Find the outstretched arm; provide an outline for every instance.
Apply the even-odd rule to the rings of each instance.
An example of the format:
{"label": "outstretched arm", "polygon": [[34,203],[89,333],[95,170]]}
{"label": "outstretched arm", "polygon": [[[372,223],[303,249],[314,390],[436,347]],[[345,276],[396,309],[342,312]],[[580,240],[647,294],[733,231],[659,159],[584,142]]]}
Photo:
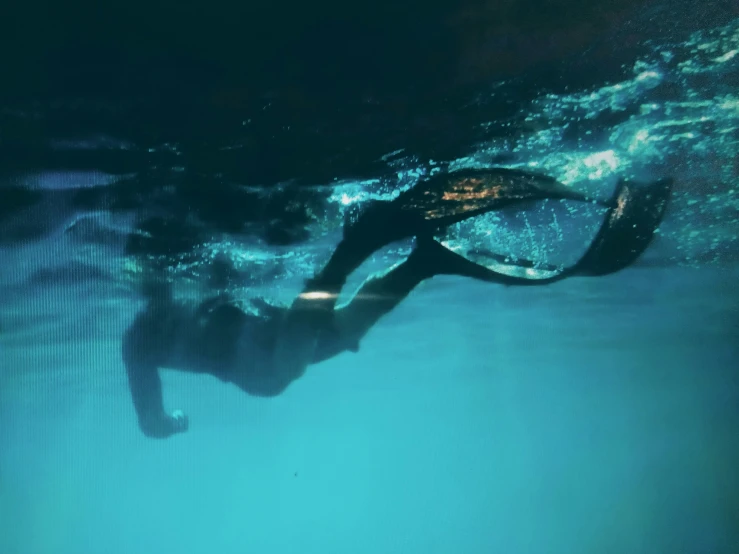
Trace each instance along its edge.
{"label": "outstretched arm", "polygon": [[188,418],[180,411],[175,411],[171,415],[166,413],[163,406],[161,380],[156,367],[145,363],[129,362],[126,367],[130,389],[140,428],[145,435],[151,438],[166,438],[176,433],[183,432],[188,429]]}
{"label": "outstretched arm", "polygon": [[161,334],[161,328],[153,327],[155,322],[150,313],[144,313],[136,319],[123,338],[122,353],[128,379],[129,387],[140,428],[145,435],[152,438],[166,438],[176,433],[186,431],[188,427],[188,419],[182,412],[176,411],[170,415],[165,412],[163,404],[162,386],[158,368],[166,345]]}

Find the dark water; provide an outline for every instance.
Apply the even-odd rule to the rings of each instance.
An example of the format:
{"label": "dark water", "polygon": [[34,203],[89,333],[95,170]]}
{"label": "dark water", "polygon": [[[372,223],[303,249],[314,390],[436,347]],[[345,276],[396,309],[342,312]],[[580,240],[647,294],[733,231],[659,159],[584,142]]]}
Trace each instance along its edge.
{"label": "dark water", "polygon": [[[79,12],[51,6],[42,21],[31,6],[22,7],[3,51],[7,84],[0,93],[0,510],[0,552],[17,554],[80,552],[294,552],[637,552],[731,553],[739,550],[739,416],[737,256],[739,249],[737,146],[739,142],[739,15],[734,3],[663,4],[633,1],[614,5],[567,3],[343,6],[86,6]],[[143,303],[137,283],[150,272],[165,272],[181,298],[197,298],[219,291],[287,303],[332,252],[347,211],[372,199],[390,199],[429,176],[448,171],[499,166],[541,171],[578,190],[608,198],[619,178],[675,178],[675,191],[654,243],[634,267],[603,279],[571,279],[548,287],[515,289],[444,276],[425,283],[368,335],[358,353],[348,353],[313,367],[280,398],[255,400],[211,378],[163,372],[167,408],[184,408],[192,419],[189,433],[160,443],[144,438],[137,427],[119,354],[121,335]],[[456,250],[481,249],[558,264],[579,255],[594,235],[604,210],[546,202],[476,218],[449,229],[443,243]],[[378,253],[351,278],[347,295],[368,275],[403,259],[412,245],[400,242]]]}

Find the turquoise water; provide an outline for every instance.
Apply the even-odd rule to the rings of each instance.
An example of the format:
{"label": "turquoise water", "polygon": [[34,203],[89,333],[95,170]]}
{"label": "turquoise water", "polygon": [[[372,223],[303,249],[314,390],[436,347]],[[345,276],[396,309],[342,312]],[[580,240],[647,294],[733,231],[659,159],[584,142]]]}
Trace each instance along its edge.
{"label": "turquoise water", "polygon": [[138,432],[115,339],[93,343],[66,341],[31,354],[14,351],[6,360],[13,368],[35,366],[60,358],[52,373],[26,372],[10,389],[3,387],[2,442],[3,552],[241,552],[252,549],[315,552],[669,552],[733,552],[739,536],[739,436],[737,429],[739,382],[736,375],[738,304],[733,291],[738,271],[636,269],[594,282],[571,281],[541,289],[515,290],[440,277],[424,286],[368,336],[359,354],[346,354],[313,368],[283,396],[269,400],[248,398],[214,379],[164,372],[167,406],[185,408],[192,419],[189,433],[164,442],[149,441]]}
{"label": "turquoise water", "polygon": [[[299,248],[267,246],[249,238],[214,235],[193,258],[170,264],[179,296],[198,296],[212,257],[225,254],[239,276],[228,286],[233,294],[288,301],[336,245],[344,209],[370,198],[390,198],[443,168],[487,167],[505,156],[507,166],[542,170],[569,185],[607,196],[622,174],[644,179],[670,175],[676,179],[675,193],[655,243],[636,266],[604,279],[570,279],[544,288],[514,289],[443,276],[425,283],[368,335],[357,354],[347,353],[316,366],[277,399],[252,399],[212,378],[163,371],[166,408],[186,410],[192,423],[189,432],[161,442],[146,439],[137,428],[119,352],[121,334],[143,304],[131,281],[142,267],[122,252],[136,215],[74,209],[66,195],[77,188],[110,185],[112,177],[57,173],[30,176],[23,185],[42,192],[42,204],[1,221],[7,237],[27,225],[46,226],[43,240],[2,245],[0,323],[0,552],[9,554],[313,552],[533,553],[731,553],[739,551],[739,330],[737,190],[739,99],[730,85],[739,65],[739,20],[673,44],[654,44],[651,56],[634,61],[631,79],[566,95],[542,95],[513,121],[479,123],[492,129],[490,136],[461,159],[421,162],[400,152],[387,153],[387,178],[326,183],[330,209],[314,226],[313,240]],[[527,212],[495,214],[459,225],[444,238],[447,245],[458,250],[481,247],[542,260],[575,255],[591,238],[602,212],[546,203]],[[378,254],[353,279],[350,290],[371,272],[401,260],[409,245],[400,243]],[[515,127],[505,140],[496,137],[496,127]],[[606,112],[619,114],[615,121],[598,119]]]}

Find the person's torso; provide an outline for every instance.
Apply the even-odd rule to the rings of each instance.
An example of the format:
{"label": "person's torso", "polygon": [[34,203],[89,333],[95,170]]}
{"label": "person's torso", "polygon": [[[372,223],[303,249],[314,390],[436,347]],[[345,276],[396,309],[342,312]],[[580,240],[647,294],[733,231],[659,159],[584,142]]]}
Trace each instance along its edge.
{"label": "person's torso", "polygon": [[[234,384],[249,394],[256,396],[273,396],[281,393],[290,383],[274,365],[274,351],[282,310],[276,310],[270,317],[245,312],[232,304],[214,298],[205,301],[193,308],[178,307],[179,312],[173,319],[178,323],[169,333],[177,337],[170,365],[176,369],[212,375],[226,382]],[[326,336],[319,343],[314,363],[335,355],[337,351],[334,337]]]}

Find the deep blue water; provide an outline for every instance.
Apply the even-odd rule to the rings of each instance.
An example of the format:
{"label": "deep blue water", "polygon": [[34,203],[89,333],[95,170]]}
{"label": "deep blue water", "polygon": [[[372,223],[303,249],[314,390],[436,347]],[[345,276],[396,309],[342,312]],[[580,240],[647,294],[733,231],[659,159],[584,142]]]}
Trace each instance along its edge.
{"label": "deep blue water", "polygon": [[[739,265],[739,171],[736,154],[739,137],[739,20],[730,19],[672,37],[667,33],[626,52],[618,75],[556,91],[544,86],[504,114],[486,107],[516,96],[522,81],[502,78],[477,87],[464,108],[449,103],[449,125],[431,124],[429,133],[455,131],[462,139],[432,147],[420,137],[405,144],[392,133],[326,140],[316,130],[316,151],[337,150],[335,161],[275,164],[265,149],[263,169],[242,172],[239,151],[254,155],[249,117],[238,118],[209,144],[191,137],[205,122],[168,126],[164,114],[148,138],[131,131],[142,112],[128,105],[117,115],[85,98],[75,109],[9,103],[1,115],[9,135],[26,128],[51,136],[47,145],[4,144],[0,215],[0,535],[2,554],[314,552],[537,553],[731,553],[739,551]],[[358,353],[347,353],[313,367],[278,399],[253,399],[211,378],[164,371],[165,404],[190,414],[190,431],[162,442],[145,438],[137,428],[119,352],[121,335],[143,303],[135,282],[146,271],[166,271],[180,297],[195,298],[224,287],[242,299],[259,295],[287,303],[337,244],[345,211],[370,199],[388,199],[441,171],[502,166],[541,171],[573,187],[607,197],[619,178],[675,177],[675,192],[656,239],[636,266],[603,279],[571,279],[541,288],[508,288],[444,276],[426,282],[367,336]],[[604,211],[544,202],[524,212],[507,211],[470,220],[449,230],[444,244],[461,252],[479,248],[561,264],[577,256],[592,237]],[[347,295],[369,274],[401,260],[410,247],[403,242],[377,253],[351,280]],[[264,123],[257,136],[283,120],[276,134],[284,133],[292,114],[287,111]],[[213,260],[226,261],[230,277],[214,286]],[[91,113],[108,114],[97,133],[85,131]],[[153,220],[185,223],[170,232],[144,226]],[[132,232],[146,237],[133,252],[128,237]],[[82,121],[64,138],[63,123]],[[282,148],[294,144],[280,134]]]}

